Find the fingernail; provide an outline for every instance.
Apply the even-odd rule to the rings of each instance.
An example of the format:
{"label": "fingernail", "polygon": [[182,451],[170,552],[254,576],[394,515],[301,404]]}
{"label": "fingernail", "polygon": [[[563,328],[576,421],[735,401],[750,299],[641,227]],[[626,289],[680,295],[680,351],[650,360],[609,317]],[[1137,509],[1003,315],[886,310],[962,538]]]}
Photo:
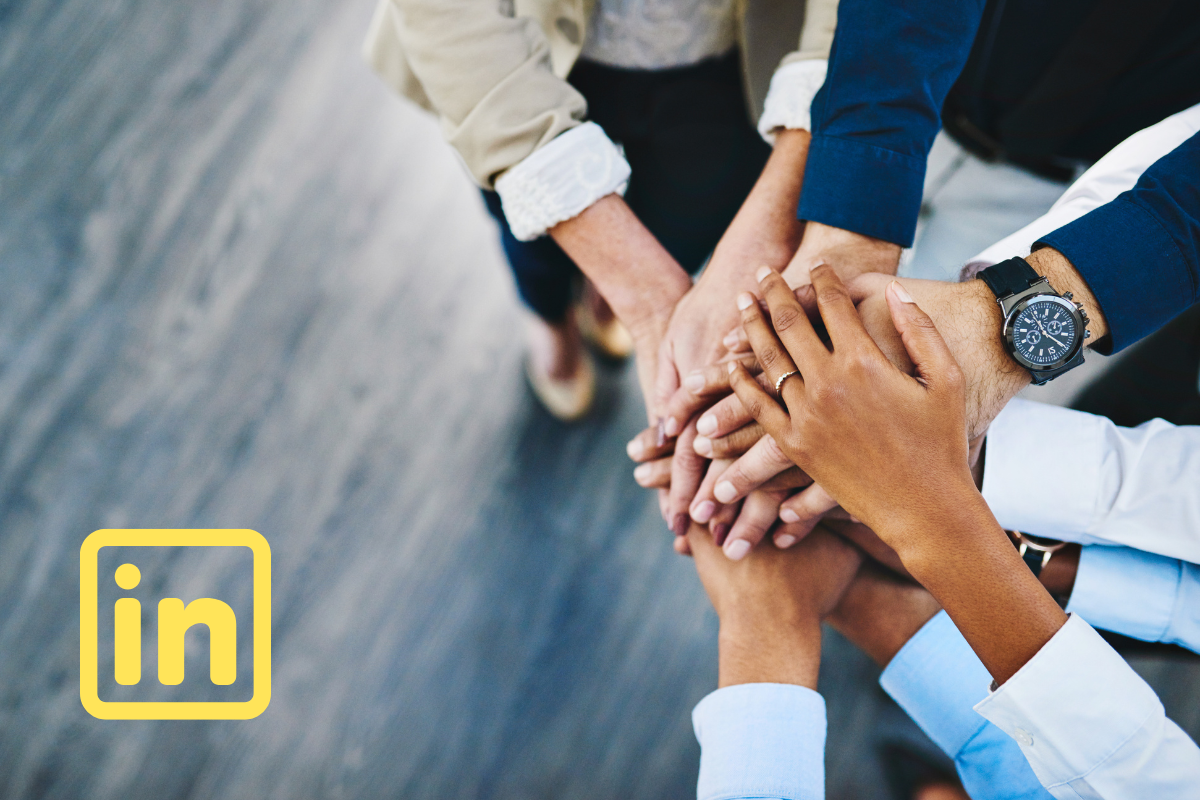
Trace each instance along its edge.
{"label": "fingernail", "polygon": [[712,444],[710,439],[705,436],[697,436],[693,441],[693,448],[696,453],[703,456],[711,456],[712,450]]}
{"label": "fingernail", "polygon": [[911,304],[915,302],[914,300],[907,290],[897,281],[892,281],[890,285],[898,299],[905,303]]}
{"label": "fingernail", "polygon": [[785,508],[780,511],[779,516],[780,520],[786,523],[795,523],[800,521],[799,515],[793,510]]}
{"label": "fingernail", "polygon": [[730,529],[729,525],[725,523],[719,523],[714,526],[712,532],[714,543],[719,547],[723,545]]}
{"label": "fingernail", "polygon": [[637,460],[641,458],[645,450],[645,446],[644,445],[639,437],[629,442],[626,447],[627,453],[631,459]]}
{"label": "fingernail", "polygon": [[664,429],[665,435],[669,437],[673,437],[677,435],[679,431],[679,425],[677,421],[674,417],[670,417],[665,420]]}
{"label": "fingernail", "polygon": [[666,441],[666,437],[663,418],[658,418],[656,426],[656,446],[660,448],[664,446]]}
{"label": "fingernail", "polygon": [[735,371],[737,362],[729,362],[727,368],[727,373],[731,375]]}
{"label": "fingernail", "polygon": [[737,297],[736,302],[739,310],[744,310],[750,307],[754,302],[754,297],[749,293],[740,293]]}
{"label": "fingernail", "polygon": [[677,514],[672,525],[672,530],[676,536],[685,536],[688,530],[689,520],[686,514]]}
{"label": "fingernail", "polygon": [[727,504],[733,501],[737,493],[733,484],[729,481],[720,481],[714,489],[714,495],[719,502]]}
{"label": "fingernail", "polygon": [[704,524],[711,520],[716,510],[716,506],[712,501],[705,500],[695,506],[691,513],[691,517],[696,523]]}
{"label": "fingernail", "polygon": [[728,541],[724,547],[724,551],[728,559],[735,561],[739,561],[746,556],[751,548],[750,543],[746,540],[740,539]]}
{"label": "fingernail", "polygon": [[796,541],[796,537],[790,534],[782,534],[773,539],[778,549],[786,549],[792,546]]}
{"label": "fingernail", "polygon": [[734,348],[739,343],[739,338],[736,331],[735,331],[725,336],[721,343],[728,349]]}
{"label": "fingernail", "polygon": [[683,382],[684,387],[689,391],[694,393],[702,390],[705,385],[705,379],[703,371],[697,370],[688,375]]}
{"label": "fingernail", "polygon": [[697,424],[697,432],[706,436],[715,432],[717,428],[717,420],[714,414],[704,414],[699,420]]}
{"label": "fingernail", "polygon": [[637,467],[633,472],[634,478],[639,484],[644,485],[651,478],[651,465],[647,464],[644,464]]}
{"label": "fingernail", "polygon": [[766,266],[762,266],[757,270],[756,275],[756,281],[760,282],[773,271],[770,267]]}

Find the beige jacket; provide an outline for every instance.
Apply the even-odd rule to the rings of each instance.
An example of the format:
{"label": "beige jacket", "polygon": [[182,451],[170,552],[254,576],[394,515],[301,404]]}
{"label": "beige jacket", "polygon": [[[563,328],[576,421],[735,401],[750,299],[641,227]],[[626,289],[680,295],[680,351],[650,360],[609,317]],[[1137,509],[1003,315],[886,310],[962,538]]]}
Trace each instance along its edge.
{"label": "beige jacket", "polygon": [[[596,0],[380,0],[364,44],[364,56],[386,83],[402,95],[439,115],[445,135],[479,185],[490,189],[497,177],[563,132],[584,122],[587,101],[565,80],[583,47],[583,37]],[[739,43],[751,116],[758,117],[773,70],[779,63],[828,57],[836,21],[836,0],[739,0]]]}

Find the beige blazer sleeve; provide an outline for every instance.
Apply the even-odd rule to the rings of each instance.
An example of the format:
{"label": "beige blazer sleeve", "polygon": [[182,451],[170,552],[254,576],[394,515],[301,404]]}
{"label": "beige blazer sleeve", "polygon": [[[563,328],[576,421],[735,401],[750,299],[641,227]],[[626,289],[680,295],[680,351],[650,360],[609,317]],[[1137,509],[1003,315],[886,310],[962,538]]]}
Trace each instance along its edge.
{"label": "beige blazer sleeve", "polygon": [[496,177],[566,130],[581,124],[588,108],[582,95],[552,71],[549,41],[536,20],[504,13],[499,0],[381,0],[364,49],[368,60],[392,86],[438,112],[445,135],[477,182],[485,188],[492,188]]}

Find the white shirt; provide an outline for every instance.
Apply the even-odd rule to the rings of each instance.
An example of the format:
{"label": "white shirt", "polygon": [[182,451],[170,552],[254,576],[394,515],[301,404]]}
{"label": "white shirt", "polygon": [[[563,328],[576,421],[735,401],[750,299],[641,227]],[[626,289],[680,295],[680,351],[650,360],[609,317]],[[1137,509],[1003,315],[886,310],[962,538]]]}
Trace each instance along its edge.
{"label": "white shirt", "polygon": [[[621,150],[598,125],[588,122],[563,133],[502,174],[495,183],[508,224],[517,240],[529,241],[544,235],[552,226],[576,216],[598,200],[613,193],[624,195],[632,171]],[[726,52],[733,42],[733,3],[726,0],[600,0],[594,13],[582,54],[587,58],[620,67],[657,68],[683,65]],[[778,129],[811,129],[810,105],[825,80],[827,60],[808,59],[784,63],[773,75],[757,130],[771,143]],[[682,6],[697,6],[697,15],[680,17]],[[642,50],[647,44],[643,39],[653,40],[655,47]]]}
{"label": "white shirt", "polygon": [[1116,544],[1200,564],[1200,426],[1174,426],[1157,419],[1136,428],[1120,428],[1106,418],[1016,398],[996,417],[988,433],[982,494],[1003,527],[1039,536],[1088,544]]}
{"label": "white shirt", "polygon": [[994,244],[970,260],[971,263],[994,264],[1012,257],[1022,257],[1028,254],[1032,245],[1041,237],[1082,216],[1092,210],[1113,200],[1121,193],[1133,187],[1145,169],[1200,131],[1200,103],[1137,133],[1124,140],[1080,176],[1053,205],[1048,212],[1027,226]]}
{"label": "white shirt", "polygon": [[597,0],[588,28],[581,56],[591,61],[619,68],[650,70],[692,65],[706,58],[723,55],[734,46],[736,38],[735,0]]}
{"label": "white shirt", "polygon": [[1080,616],[1073,614],[1051,640],[1011,678],[974,707],[977,712],[1015,739],[1038,778],[1051,794],[1059,800],[1189,798],[1200,794],[1200,748],[1167,716],[1155,692]]}
{"label": "white shirt", "polygon": [[[893,659],[881,677],[881,685],[954,761],[965,786],[975,800],[1027,800],[1048,795],[1063,800],[1173,800],[1194,797],[1200,784],[1200,748],[1166,715],[1155,693],[1081,617],[1075,614],[1029,662],[994,693],[989,690],[991,678],[944,611],[924,626]],[[825,704],[818,694],[802,687],[778,684],[747,684],[720,689],[704,698],[693,712],[694,729],[702,748],[697,800],[733,800],[737,798],[778,798],[796,800],[824,797],[823,749],[826,731]]]}

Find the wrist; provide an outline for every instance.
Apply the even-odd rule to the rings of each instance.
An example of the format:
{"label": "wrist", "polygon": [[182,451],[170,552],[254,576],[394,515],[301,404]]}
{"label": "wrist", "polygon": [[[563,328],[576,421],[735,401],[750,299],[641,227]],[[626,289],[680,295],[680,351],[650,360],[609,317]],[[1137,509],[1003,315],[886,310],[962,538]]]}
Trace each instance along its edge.
{"label": "wrist", "polygon": [[1109,330],[1106,319],[1092,291],[1069,260],[1063,254],[1051,247],[1043,247],[1030,254],[1026,260],[1038,274],[1048,279],[1052,288],[1061,295],[1071,291],[1074,301],[1081,303],[1089,319],[1088,328],[1093,335],[1084,343],[1091,348],[1108,336]]}
{"label": "wrist", "polygon": [[575,217],[551,227],[549,234],[588,277],[635,339],[661,336],[674,305],[692,286],[691,278],[640,221],[620,196],[613,194],[600,199]]}
{"label": "wrist", "polygon": [[816,690],[820,659],[821,630],[819,621],[814,617],[806,622],[783,626],[762,626],[753,621],[730,621],[722,620],[718,640],[719,648],[719,687],[748,683],[777,683],[798,685]]}
{"label": "wrist", "polygon": [[831,266],[841,279],[847,282],[864,273],[881,273],[894,275],[897,270],[902,249],[899,245],[846,230],[810,221],[806,223],[804,235],[799,248],[783,273],[790,286],[796,286],[810,282],[809,274],[814,267],[823,263]]}

